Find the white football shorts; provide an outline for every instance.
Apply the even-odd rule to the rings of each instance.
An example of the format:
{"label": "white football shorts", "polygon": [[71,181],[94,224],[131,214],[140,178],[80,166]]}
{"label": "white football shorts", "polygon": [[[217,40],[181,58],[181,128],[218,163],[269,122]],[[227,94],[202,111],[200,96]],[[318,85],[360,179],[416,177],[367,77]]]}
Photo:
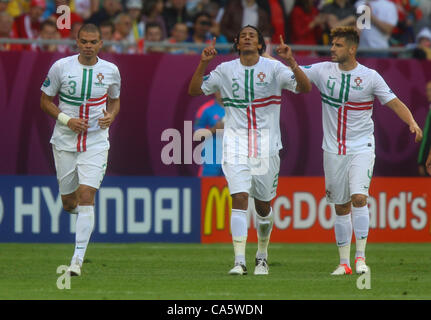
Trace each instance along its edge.
{"label": "white football shorts", "polygon": [[271,201],[276,195],[280,166],[280,160],[279,155],[275,155],[268,158],[250,158],[246,157],[242,158],[242,161],[238,159],[235,163],[223,161],[222,168],[227,181],[230,194],[245,192],[249,194],[249,196],[262,201]]}
{"label": "white football shorts", "polygon": [[341,204],[345,204],[351,201],[351,196],[354,194],[362,194],[368,196],[369,194],[369,189],[373,171],[375,156],[374,151],[371,152],[347,155],[340,155],[324,151],[324,169],[325,175],[326,197],[328,203]]}
{"label": "white football shorts", "polygon": [[77,190],[80,184],[85,185],[98,189],[106,172],[107,164],[108,150],[88,150],[84,152],[71,152],[62,150],[58,150],[53,144],[53,151],[56,170],[60,193],[62,195],[70,194]]}

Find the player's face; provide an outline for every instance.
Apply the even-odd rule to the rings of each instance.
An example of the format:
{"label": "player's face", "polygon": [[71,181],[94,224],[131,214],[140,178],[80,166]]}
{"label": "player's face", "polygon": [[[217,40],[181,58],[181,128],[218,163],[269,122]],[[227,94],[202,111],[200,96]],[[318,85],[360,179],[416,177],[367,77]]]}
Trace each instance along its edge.
{"label": "player's face", "polygon": [[85,57],[88,58],[92,58],[96,56],[101,48],[103,43],[98,32],[88,32],[82,31],[79,36],[77,40],[77,45],[79,49],[80,54]]}
{"label": "player's face", "polygon": [[332,42],[331,53],[331,58],[333,62],[343,63],[347,61],[352,56],[350,55],[354,55],[354,48],[350,45],[347,42],[344,38],[334,38]]}
{"label": "player's face", "polygon": [[254,29],[249,27],[245,27],[241,32],[239,36],[238,43],[238,49],[241,53],[245,53],[249,52],[253,53],[258,52],[262,47],[261,43],[260,45],[259,43],[259,39],[257,31]]}

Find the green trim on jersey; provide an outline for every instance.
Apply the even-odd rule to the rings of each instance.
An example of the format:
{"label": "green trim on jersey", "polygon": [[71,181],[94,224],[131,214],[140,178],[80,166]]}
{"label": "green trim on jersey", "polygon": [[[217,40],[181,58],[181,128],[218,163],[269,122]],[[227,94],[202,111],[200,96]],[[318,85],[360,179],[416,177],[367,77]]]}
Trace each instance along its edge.
{"label": "green trim on jersey", "polygon": [[[88,70],[84,68],[83,70],[82,79],[81,91],[81,95],[80,97],[76,97],[66,94],[65,93],[60,91],[59,93],[59,97],[60,101],[64,102],[71,105],[77,106],[81,106],[86,98],[86,100],[87,100],[91,98],[92,85],[92,81],[93,69]],[[85,97],[86,89],[87,87],[87,94]],[[88,72],[88,82],[87,79],[87,70]]]}
{"label": "green trim on jersey", "polygon": [[222,98],[224,108],[225,107],[246,108],[248,107],[247,103],[252,102],[254,99],[254,87],[253,83],[254,69],[250,69],[252,70],[245,70],[244,92],[244,99],[242,99]]}
{"label": "green trim on jersey", "polygon": [[340,90],[338,99],[326,95],[322,92],[320,92],[322,100],[325,103],[332,107],[339,108],[343,102],[343,98],[344,98],[344,102],[348,101],[350,85],[351,74],[342,74],[342,78]]}

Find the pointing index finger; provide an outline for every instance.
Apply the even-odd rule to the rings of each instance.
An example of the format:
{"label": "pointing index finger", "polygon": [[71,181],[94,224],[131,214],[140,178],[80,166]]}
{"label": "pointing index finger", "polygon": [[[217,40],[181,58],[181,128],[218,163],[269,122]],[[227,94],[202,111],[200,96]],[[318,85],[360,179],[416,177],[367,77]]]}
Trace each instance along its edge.
{"label": "pointing index finger", "polygon": [[280,43],[281,45],[285,45],[283,38],[282,34],[281,36],[280,34]]}
{"label": "pointing index finger", "polygon": [[216,37],[213,37],[211,45],[214,47],[215,47],[216,41]]}

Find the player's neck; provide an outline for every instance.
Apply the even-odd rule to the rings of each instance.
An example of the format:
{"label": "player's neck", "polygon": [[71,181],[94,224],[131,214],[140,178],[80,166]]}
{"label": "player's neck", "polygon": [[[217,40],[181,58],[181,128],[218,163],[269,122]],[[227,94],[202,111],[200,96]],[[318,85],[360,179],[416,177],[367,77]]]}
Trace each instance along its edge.
{"label": "player's neck", "polygon": [[240,61],[242,65],[247,66],[252,66],[258,63],[260,57],[259,53],[255,52],[257,53],[241,53],[240,57]]}
{"label": "player's neck", "polygon": [[358,64],[359,63],[355,60],[357,59],[352,59],[354,60],[350,60],[342,63],[337,64],[339,65],[339,69],[343,71],[350,71],[356,68]]}
{"label": "player's neck", "polygon": [[97,56],[91,57],[92,58],[87,58],[81,55],[79,55],[78,58],[78,60],[82,65],[91,66],[95,65],[98,61],[98,60]]}

